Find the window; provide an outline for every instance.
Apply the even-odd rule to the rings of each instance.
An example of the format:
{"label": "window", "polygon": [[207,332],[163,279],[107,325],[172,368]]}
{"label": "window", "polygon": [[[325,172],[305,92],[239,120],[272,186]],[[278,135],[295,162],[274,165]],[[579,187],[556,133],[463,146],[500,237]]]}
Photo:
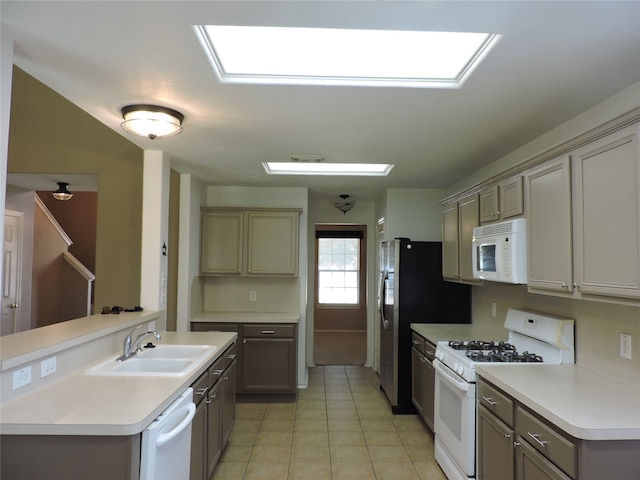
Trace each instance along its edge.
{"label": "window", "polygon": [[318,238],[318,304],[327,304],[359,305],[359,270],[360,260],[359,256],[360,238]]}

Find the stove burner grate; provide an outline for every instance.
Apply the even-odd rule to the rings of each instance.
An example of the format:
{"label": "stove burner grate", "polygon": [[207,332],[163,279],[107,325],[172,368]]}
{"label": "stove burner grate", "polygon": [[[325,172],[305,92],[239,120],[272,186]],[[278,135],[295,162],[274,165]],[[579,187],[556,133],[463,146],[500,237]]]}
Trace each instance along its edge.
{"label": "stove burner grate", "polygon": [[526,351],[521,354],[516,352],[515,350],[506,350],[502,351],[498,350],[487,351],[475,350],[468,350],[466,353],[466,357],[475,362],[490,362],[513,363],[542,363],[544,359],[540,356]]}

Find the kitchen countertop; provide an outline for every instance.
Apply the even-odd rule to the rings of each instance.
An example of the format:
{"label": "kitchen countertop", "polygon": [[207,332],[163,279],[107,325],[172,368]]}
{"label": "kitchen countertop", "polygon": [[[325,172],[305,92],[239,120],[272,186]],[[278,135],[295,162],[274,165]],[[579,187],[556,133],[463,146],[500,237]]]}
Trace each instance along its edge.
{"label": "kitchen countertop", "polygon": [[526,406],[574,437],[586,440],[640,440],[640,384],[628,383],[577,364],[559,365],[476,364],[476,372]]}
{"label": "kitchen countertop", "polygon": [[191,322],[208,322],[231,323],[298,323],[300,319],[300,314],[293,312],[272,312],[268,313],[258,312],[214,312],[208,311],[191,317]]}
{"label": "kitchen countertop", "polygon": [[488,340],[497,341],[506,340],[508,337],[508,331],[502,327],[495,329],[490,328],[476,324],[430,324],[412,323],[410,326],[412,330],[434,343],[441,341],[464,340]]}
{"label": "kitchen countertop", "polygon": [[90,363],[80,372],[71,374],[15,400],[0,405],[0,430],[2,434],[31,435],[111,435],[126,436],[140,433],[206,370],[207,366],[220,356],[237,337],[236,333],[212,332],[162,332],[162,339],[158,344],[218,345],[217,349],[200,361],[198,367],[191,374],[183,376],[121,376],[87,375],[83,371],[107,359],[103,358]]}

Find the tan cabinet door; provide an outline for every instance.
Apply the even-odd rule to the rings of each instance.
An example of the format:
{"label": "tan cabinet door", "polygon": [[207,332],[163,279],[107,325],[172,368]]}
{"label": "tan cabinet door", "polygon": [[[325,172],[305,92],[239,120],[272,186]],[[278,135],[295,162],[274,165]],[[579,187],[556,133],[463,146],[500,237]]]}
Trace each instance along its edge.
{"label": "tan cabinet door", "polygon": [[584,146],[572,153],[574,186],[573,199],[575,285],[582,294],[597,294],[640,299],[640,197],[639,193],[640,175],[640,157],[638,140],[639,126],[636,124]]}
{"label": "tan cabinet door", "polygon": [[243,269],[243,241],[244,219],[243,213],[235,212],[203,212],[201,219],[201,274],[241,274]]}
{"label": "tan cabinet door", "polygon": [[570,160],[569,156],[565,156],[548,162],[526,174],[525,183],[526,210],[528,214],[527,234],[528,242],[528,287],[568,292],[573,290],[571,206],[571,189]]}
{"label": "tan cabinet door", "polygon": [[497,221],[500,217],[499,206],[499,193],[497,184],[484,189],[479,193],[480,222],[485,223]]}
{"label": "tan cabinet door", "polygon": [[444,278],[456,280],[459,279],[459,235],[458,212],[458,204],[456,203],[447,207],[443,212],[443,230],[442,234],[443,240],[443,262],[442,266]]}
{"label": "tan cabinet door", "polygon": [[296,275],[298,270],[298,213],[292,212],[273,213],[269,212],[248,213],[248,253],[247,274],[252,275]]}
{"label": "tan cabinet door", "polygon": [[479,215],[478,196],[474,194],[464,199],[460,200],[459,205],[459,270],[460,278],[464,280],[473,280],[472,242],[473,234],[473,229],[479,225]]}

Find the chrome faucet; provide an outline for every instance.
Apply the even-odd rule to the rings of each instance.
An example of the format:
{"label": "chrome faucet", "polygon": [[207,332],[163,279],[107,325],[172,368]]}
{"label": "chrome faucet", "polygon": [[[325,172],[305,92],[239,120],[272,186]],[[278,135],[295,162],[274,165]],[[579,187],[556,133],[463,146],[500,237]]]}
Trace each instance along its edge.
{"label": "chrome faucet", "polygon": [[138,325],[131,330],[127,335],[124,340],[123,345],[123,354],[116,359],[119,361],[123,361],[128,359],[135,355],[142,350],[140,346],[141,343],[144,338],[150,335],[155,336],[157,340],[161,340],[160,334],[154,331],[149,331],[139,334],[136,339],[132,341],[132,336],[135,331],[144,325]]}

